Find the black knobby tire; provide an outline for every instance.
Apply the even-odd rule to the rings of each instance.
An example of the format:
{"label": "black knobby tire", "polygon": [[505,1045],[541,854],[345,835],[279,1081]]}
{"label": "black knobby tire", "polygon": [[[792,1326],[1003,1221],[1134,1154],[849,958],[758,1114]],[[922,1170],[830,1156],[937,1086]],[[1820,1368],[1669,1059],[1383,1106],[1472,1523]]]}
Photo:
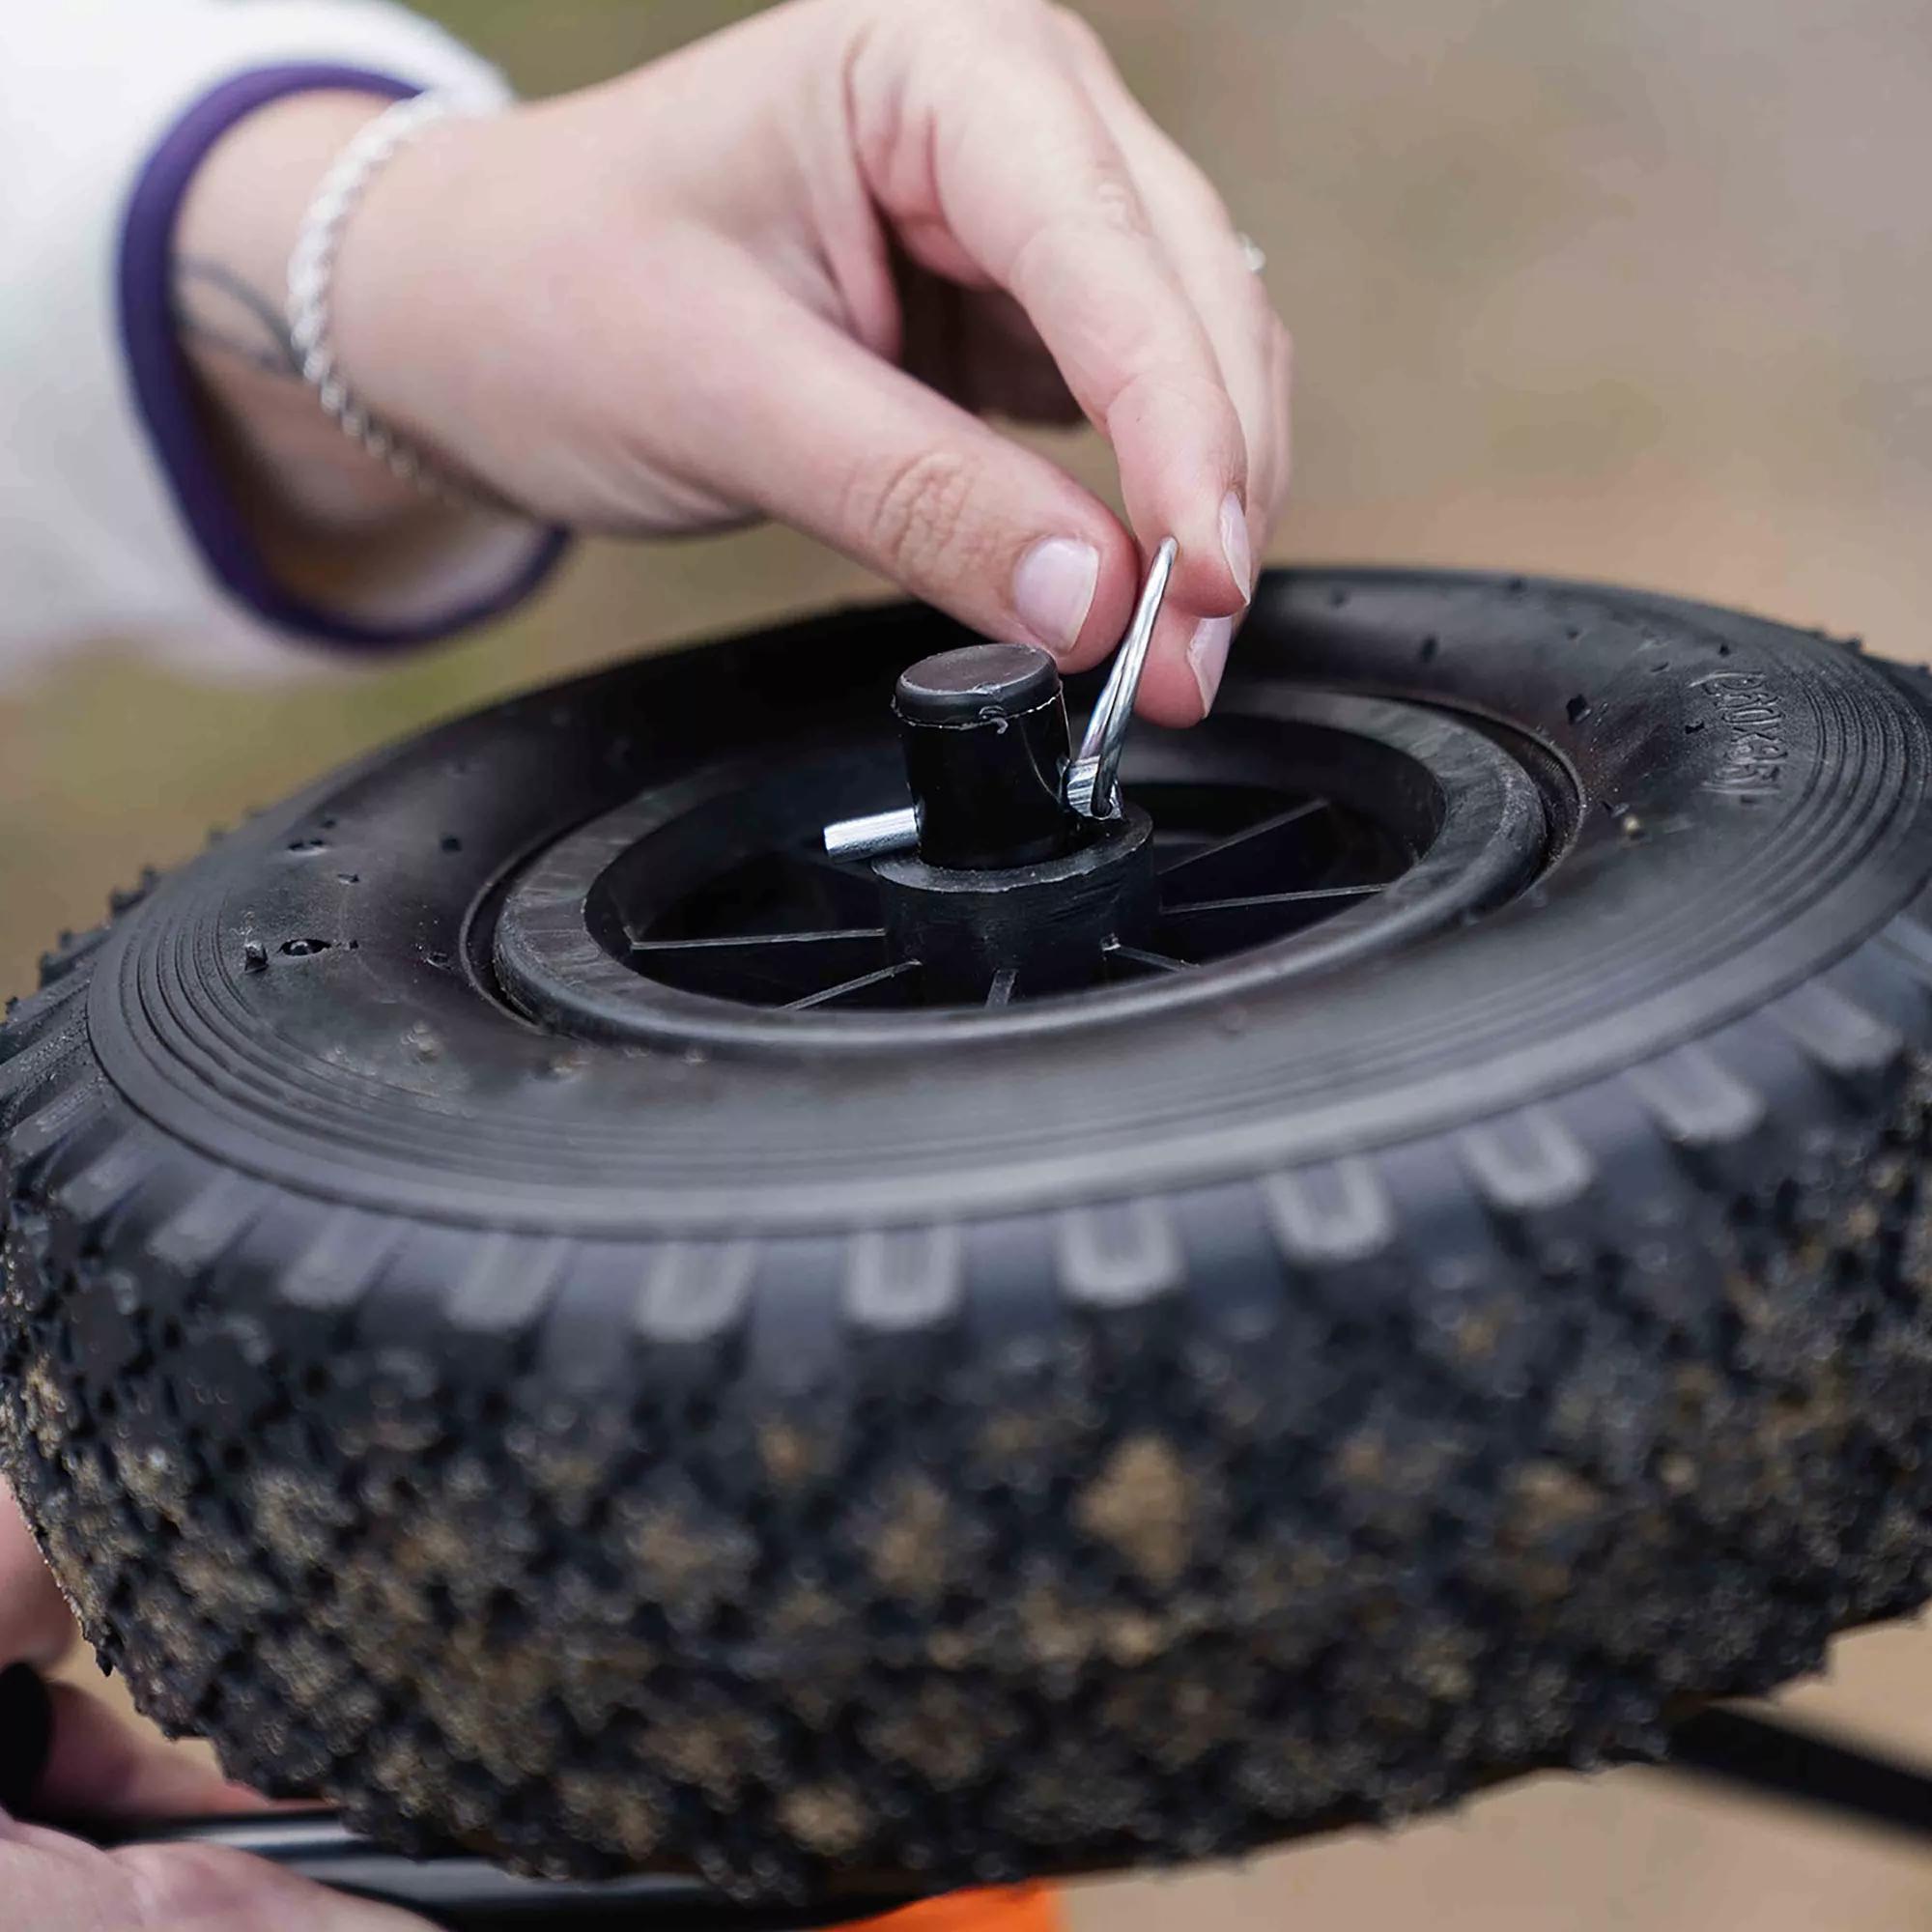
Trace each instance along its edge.
{"label": "black knobby tire", "polygon": [[[1225,1852],[1337,1821],[1412,1813],[1515,1769],[1658,1752],[1672,1711],[1814,1667],[1832,1632],[1926,1597],[1932,1396],[1925,1053],[1932,1032],[1930,708],[1918,681],[1831,643],[1704,607],[1583,587],[1421,575],[1303,573],[1266,582],[1220,708],[1232,733],[1308,704],[1328,720],[1441,717],[1435,750],[1502,749],[1488,834],[1536,848],[1444,926],[1293,940],[1158,985],[978,1015],[772,1013],[669,994],[632,1027],[588,1000],[578,1038],[531,1022],[502,907],[561,932],[545,867],[631,798],[760,785],[796,743],[846,743],[904,662],[952,639],[929,615],[875,612],[612,670],[440,727],[266,813],[57,954],[0,1033],[5,1462],[90,1636],[164,1724],[212,1736],[231,1772],[272,1791],[331,1793],[363,1829],[412,1848],[458,1842],[557,1873],[677,1859],[745,1888],[817,1884],[855,1864],[967,1879]],[[861,808],[843,777],[799,793],[804,810]]]}

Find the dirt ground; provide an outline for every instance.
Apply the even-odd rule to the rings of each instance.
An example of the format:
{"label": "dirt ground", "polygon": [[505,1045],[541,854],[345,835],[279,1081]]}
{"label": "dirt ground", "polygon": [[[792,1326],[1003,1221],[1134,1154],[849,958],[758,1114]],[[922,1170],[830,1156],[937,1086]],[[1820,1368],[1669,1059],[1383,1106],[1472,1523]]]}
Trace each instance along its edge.
{"label": "dirt ground", "polygon": [[[1893,656],[1932,657],[1932,381],[1924,353],[1932,305],[1932,6],[1917,0],[1090,0],[1089,11],[1150,102],[1210,170],[1258,240],[1299,345],[1299,497],[1278,556],[1494,564],[1659,585],[1861,634]],[[874,591],[860,575],[797,539],[770,532],[667,551],[586,547],[544,603],[474,643],[364,675],[292,679],[279,660],[256,686],[192,687],[110,639],[25,689],[0,690],[0,988],[21,988],[55,927],[91,921],[108,887],[349,753],[485,694],[635,649]],[[1609,1932],[1804,1931],[1932,1926],[1932,1849],[1695,1792],[1652,1773],[1625,1773],[1501,1792],[1446,1823],[1307,1847],[1236,1872],[1090,1888],[1073,1900],[1078,1932],[1143,1928]],[[501,59],[526,89],[544,92],[610,71],[749,10],[699,0],[436,0],[427,7]],[[1932,1752],[1932,1636],[1903,1629],[1845,1644],[1834,1679],[1797,1694],[1802,1709]],[[1091,448],[1068,459],[1099,478]]]}

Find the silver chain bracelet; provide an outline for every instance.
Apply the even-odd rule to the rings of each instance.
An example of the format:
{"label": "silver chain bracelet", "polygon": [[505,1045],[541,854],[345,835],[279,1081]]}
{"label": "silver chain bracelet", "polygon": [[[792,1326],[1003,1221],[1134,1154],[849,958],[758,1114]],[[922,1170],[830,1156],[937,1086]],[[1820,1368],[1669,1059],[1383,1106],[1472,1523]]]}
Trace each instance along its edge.
{"label": "silver chain bracelet", "polygon": [[395,102],[360,128],[327,170],[302,218],[288,263],[287,322],[302,378],[315,392],[323,410],[354,440],[400,478],[446,503],[508,508],[485,489],[445,469],[370,413],[353,395],[340,370],[333,333],[332,302],[335,269],[344,227],[375,177],[403,149],[440,122],[484,111],[442,93],[428,92]]}

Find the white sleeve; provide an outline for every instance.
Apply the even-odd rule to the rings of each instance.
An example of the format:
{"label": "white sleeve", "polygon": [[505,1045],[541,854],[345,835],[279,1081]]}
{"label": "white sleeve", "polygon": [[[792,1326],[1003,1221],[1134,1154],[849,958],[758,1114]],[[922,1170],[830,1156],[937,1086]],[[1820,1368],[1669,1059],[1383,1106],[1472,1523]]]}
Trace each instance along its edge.
{"label": "white sleeve", "polygon": [[[380,0],[21,0],[9,8],[0,88],[0,260],[6,263],[0,304],[0,675],[73,639],[133,636],[207,667],[274,662],[278,639],[331,638],[327,616],[280,604],[229,551],[241,526],[232,505],[208,502],[207,452],[182,446],[196,434],[181,354],[165,313],[168,242],[174,216],[191,166],[230,122],[278,93],[368,80],[400,95],[433,87],[489,105],[507,98],[500,76],[440,29]],[[507,581],[460,586],[452,611],[421,612],[388,636],[349,626],[333,641],[354,646],[442,633],[507,602],[535,579],[543,557],[515,558]]]}

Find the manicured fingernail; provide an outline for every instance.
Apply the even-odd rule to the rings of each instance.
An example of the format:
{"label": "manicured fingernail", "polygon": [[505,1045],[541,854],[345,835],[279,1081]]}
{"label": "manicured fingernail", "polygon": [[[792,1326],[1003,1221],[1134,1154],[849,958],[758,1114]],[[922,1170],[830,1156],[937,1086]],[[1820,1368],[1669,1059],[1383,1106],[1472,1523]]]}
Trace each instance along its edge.
{"label": "manicured fingernail", "polygon": [[30,1664],[17,1663],[0,1672],[0,1810],[18,1812],[26,1806],[41,1781],[52,1742],[52,1705],[44,1682]]}
{"label": "manicured fingernail", "polygon": [[1202,696],[1204,714],[1211,708],[1222,678],[1234,630],[1233,619],[1223,617],[1203,620],[1197,627],[1187,648],[1188,664]]}
{"label": "manicured fingernail", "polygon": [[1252,549],[1245,511],[1237,494],[1231,491],[1224,500],[1220,516],[1220,530],[1227,564],[1245,600],[1251,596],[1253,587]]}
{"label": "manicured fingernail", "polygon": [[1057,654],[1065,655],[1075,646],[1094,598],[1100,560],[1095,547],[1074,539],[1053,538],[1035,544],[1023,556],[1014,575],[1013,597],[1015,611],[1035,640]]}

